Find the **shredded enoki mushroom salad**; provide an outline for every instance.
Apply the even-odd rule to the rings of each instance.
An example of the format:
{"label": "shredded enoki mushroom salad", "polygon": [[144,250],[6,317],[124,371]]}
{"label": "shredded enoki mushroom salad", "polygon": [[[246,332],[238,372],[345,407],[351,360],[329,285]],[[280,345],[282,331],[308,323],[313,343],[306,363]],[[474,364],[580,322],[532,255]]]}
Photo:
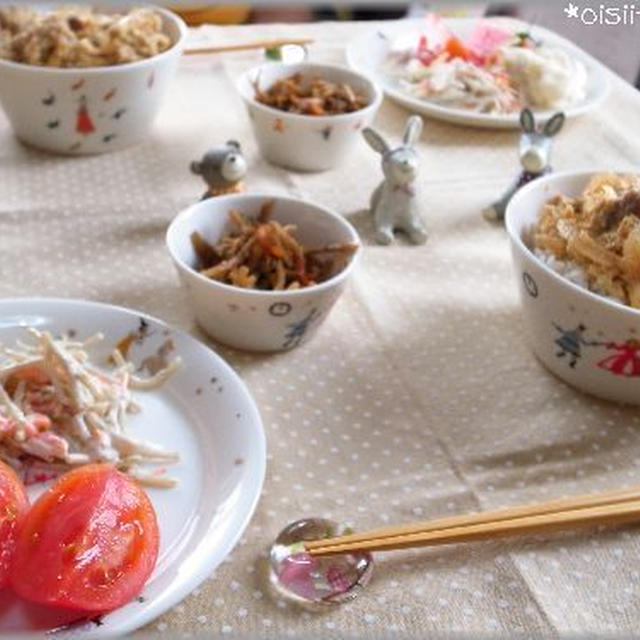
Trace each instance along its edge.
{"label": "shredded enoki mushroom salad", "polygon": [[164,383],[182,364],[178,357],[151,377],[141,378],[133,374],[134,366],[116,349],[110,358],[116,366],[108,373],[91,362],[87,349],[104,338],[100,333],[82,342],[65,337],[55,338],[49,333],[27,327],[32,343],[18,341],[15,347],[0,346],[0,457],[25,477],[33,466],[43,471],[43,479],[54,476],[71,468],[94,462],[111,463],[147,486],[170,487],[176,484],[175,480],[165,475],[164,465],[177,462],[179,455],[155,445],[134,439],[124,431],[127,414],[139,412],[141,407],[134,401],[131,390],[155,389]]}

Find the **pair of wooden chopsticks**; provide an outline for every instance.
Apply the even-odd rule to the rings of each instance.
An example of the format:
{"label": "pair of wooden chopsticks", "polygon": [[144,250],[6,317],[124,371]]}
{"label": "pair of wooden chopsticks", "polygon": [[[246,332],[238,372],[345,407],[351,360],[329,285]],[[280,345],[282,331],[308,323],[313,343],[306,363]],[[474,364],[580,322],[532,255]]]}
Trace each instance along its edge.
{"label": "pair of wooden chopsticks", "polygon": [[632,489],[576,497],[470,515],[445,518],[403,526],[392,526],[357,534],[304,542],[305,549],[311,555],[328,555],[360,551],[384,551],[407,548],[490,539],[503,536],[543,533],[586,526],[622,524],[640,520],[640,486]]}
{"label": "pair of wooden chopsticks", "polygon": [[194,55],[219,53],[257,49],[274,49],[286,45],[293,45],[304,46],[312,43],[313,39],[303,38],[301,39],[286,39],[259,41],[246,43],[209,47],[191,48],[184,51],[184,55]]}

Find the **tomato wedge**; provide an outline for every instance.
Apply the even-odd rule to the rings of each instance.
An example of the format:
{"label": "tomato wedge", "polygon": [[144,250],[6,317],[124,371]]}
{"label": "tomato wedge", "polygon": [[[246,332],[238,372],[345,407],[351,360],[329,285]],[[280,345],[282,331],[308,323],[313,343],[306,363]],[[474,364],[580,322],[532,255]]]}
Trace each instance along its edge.
{"label": "tomato wedge", "polygon": [[15,549],[18,530],[22,520],[29,507],[28,500],[23,485],[15,474],[7,465],[0,461],[0,589],[8,583],[10,566]]}
{"label": "tomato wedge", "polygon": [[44,604],[89,612],[109,611],[125,604],[139,593],[153,570],[158,554],[159,534],[155,513],[148,497],[135,481],[108,465],[88,465],[62,475],[34,504],[26,516],[19,532],[10,579],[11,587],[23,598]]}

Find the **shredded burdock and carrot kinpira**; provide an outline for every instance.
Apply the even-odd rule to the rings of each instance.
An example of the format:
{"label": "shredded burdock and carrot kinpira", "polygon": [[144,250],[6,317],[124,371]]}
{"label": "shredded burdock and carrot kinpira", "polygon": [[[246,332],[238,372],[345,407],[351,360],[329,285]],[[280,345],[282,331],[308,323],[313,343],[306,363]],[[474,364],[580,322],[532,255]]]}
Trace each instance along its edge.
{"label": "shredded burdock and carrot kinpira", "polygon": [[295,225],[284,225],[270,218],[273,202],[266,202],[255,220],[247,219],[240,211],[232,210],[229,214],[232,230],[213,246],[197,232],[192,233],[191,240],[199,263],[197,267],[201,274],[214,280],[243,288],[269,290],[292,290],[315,285],[327,280],[343,270],[357,249],[355,244],[330,245],[318,248],[306,248],[294,238]]}
{"label": "shredded burdock and carrot kinpira", "polygon": [[110,358],[114,366],[110,372],[99,368],[91,361],[87,349],[104,338],[99,334],[82,342],[65,337],[55,339],[50,333],[28,328],[33,343],[18,342],[13,348],[4,346],[0,348],[0,457],[25,478],[37,468],[36,478],[47,479],[75,467],[94,462],[110,463],[148,486],[170,487],[175,485],[175,480],[165,475],[165,465],[178,461],[178,454],[132,437],[124,430],[127,414],[140,412],[140,407],[132,397],[132,390],[155,389],[164,383],[181,365],[179,357],[151,377],[141,378],[133,374],[134,366],[116,349]]}
{"label": "shredded burdock and carrot kinpira", "polygon": [[259,80],[254,83],[255,99],[262,104],[282,111],[304,115],[318,116],[337,115],[357,111],[367,106],[368,102],[366,97],[346,83],[336,83],[317,77],[305,78],[302,74],[298,73],[287,77],[278,79],[267,89],[260,89]]}

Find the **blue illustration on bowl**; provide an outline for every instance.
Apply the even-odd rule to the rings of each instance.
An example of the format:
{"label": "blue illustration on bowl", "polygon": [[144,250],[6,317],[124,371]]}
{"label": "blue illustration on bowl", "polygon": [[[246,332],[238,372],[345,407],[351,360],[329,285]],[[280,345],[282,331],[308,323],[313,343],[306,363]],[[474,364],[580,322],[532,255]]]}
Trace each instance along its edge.
{"label": "blue illustration on bowl", "polygon": [[559,336],[553,341],[559,348],[555,355],[559,358],[566,358],[570,367],[574,369],[578,361],[582,356],[582,347],[587,346],[593,346],[600,343],[594,343],[584,339],[584,334],[586,330],[585,325],[581,324],[572,329],[565,329],[554,322],[552,326],[559,332]]}
{"label": "blue illustration on bowl", "polygon": [[317,308],[313,308],[303,319],[298,322],[288,325],[284,338],[283,348],[288,349],[293,348],[299,345],[307,331],[310,325],[319,315]]}
{"label": "blue illustration on bowl", "polygon": [[531,297],[536,298],[538,297],[539,293],[538,285],[534,279],[529,273],[525,271],[522,275],[522,279],[526,290]]}
{"label": "blue illustration on bowl", "polygon": [[552,321],[553,326],[559,334],[553,341],[558,348],[555,354],[557,358],[561,358],[567,361],[570,368],[575,368],[578,362],[582,357],[584,347],[604,347],[607,352],[604,358],[597,361],[596,366],[616,376],[633,377],[640,377],[640,340],[636,338],[630,338],[621,343],[610,341],[594,341],[587,339],[585,334],[587,330],[586,326],[581,323],[576,328],[566,329]]}
{"label": "blue illustration on bowl", "polygon": [[292,305],[287,302],[277,302],[272,304],[269,308],[269,312],[272,316],[277,317],[281,317],[285,316],[290,313],[292,309]]}

